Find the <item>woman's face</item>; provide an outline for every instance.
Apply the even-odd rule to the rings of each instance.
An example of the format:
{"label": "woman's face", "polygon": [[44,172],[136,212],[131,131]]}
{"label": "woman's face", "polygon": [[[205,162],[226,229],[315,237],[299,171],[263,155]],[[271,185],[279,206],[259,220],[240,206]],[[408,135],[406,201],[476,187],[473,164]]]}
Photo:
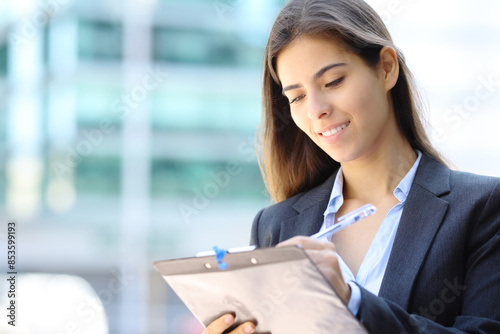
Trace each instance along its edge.
{"label": "woman's face", "polygon": [[335,160],[341,163],[362,159],[375,155],[393,140],[399,137],[389,92],[397,80],[390,80],[391,74],[382,65],[374,69],[367,66],[360,57],[345,50],[335,41],[305,36],[300,36],[277,55],[277,72],[282,84],[284,95],[288,98],[292,117],[297,126],[302,130],[321,148]]}

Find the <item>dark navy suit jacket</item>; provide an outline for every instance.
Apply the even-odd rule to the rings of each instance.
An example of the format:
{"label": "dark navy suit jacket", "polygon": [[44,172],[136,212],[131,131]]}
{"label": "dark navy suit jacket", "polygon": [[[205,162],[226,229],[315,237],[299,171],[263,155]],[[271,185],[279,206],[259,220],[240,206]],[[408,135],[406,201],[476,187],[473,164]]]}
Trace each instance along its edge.
{"label": "dark navy suit jacket", "polygon": [[[362,302],[357,317],[372,334],[413,333],[500,333],[500,179],[450,170],[424,152],[404,208],[378,297],[362,288]],[[312,235],[319,230],[323,222],[323,214],[327,206],[336,172],[325,183],[311,190],[294,196],[284,201],[264,209],[257,214],[252,227],[251,243],[260,247],[269,247],[297,235]]]}

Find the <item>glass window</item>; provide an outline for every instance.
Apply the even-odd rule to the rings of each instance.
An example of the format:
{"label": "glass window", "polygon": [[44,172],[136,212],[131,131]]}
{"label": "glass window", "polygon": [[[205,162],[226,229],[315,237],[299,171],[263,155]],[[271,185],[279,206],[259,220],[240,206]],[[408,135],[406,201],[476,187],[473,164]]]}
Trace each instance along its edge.
{"label": "glass window", "polygon": [[111,22],[84,20],[80,20],[78,27],[78,54],[81,59],[92,60],[116,60],[122,58],[122,26]]}
{"label": "glass window", "polygon": [[[224,161],[219,162],[199,161],[178,161],[155,159],[152,162],[152,178],[151,187],[153,195],[158,195],[193,196],[197,194],[216,191],[213,188],[220,192],[220,197],[233,198],[261,198],[264,186],[257,163],[250,163],[239,161],[230,167],[232,171],[239,171],[232,175],[227,172],[228,162]],[[204,189],[207,187],[211,189]]]}
{"label": "glass window", "polygon": [[5,77],[7,73],[7,57],[8,53],[7,44],[1,44],[0,47],[0,77]]}
{"label": "glass window", "polygon": [[90,155],[89,156],[85,156],[77,167],[76,178],[76,185],[77,193],[90,194],[114,195],[115,196],[120,193],[120,164],[121,162],[119,157]]}
{"label": "glass window", "polygon": [[211,65],[238,66],[248,66],[259,67],[263,53],[263,49],[244,43],[235,33],[190,29],[156,27],[154,31],[153,51],[154,61]]}

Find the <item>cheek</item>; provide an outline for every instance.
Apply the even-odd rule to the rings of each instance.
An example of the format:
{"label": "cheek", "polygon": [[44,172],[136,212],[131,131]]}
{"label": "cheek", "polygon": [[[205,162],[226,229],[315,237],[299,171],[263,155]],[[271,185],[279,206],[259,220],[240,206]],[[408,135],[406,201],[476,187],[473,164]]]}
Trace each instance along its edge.
{"label": "cheek", "polygon": [[356,110],[357,115],[360,119],[364,120],[368,123],[378,122],[382,117],[380,110],[384,108],[383,101],[381,97],[383,93],[378,91],[377,85],[371,85],[369,79],[362,84],[359,85],[357,90],[348,96],[345,103],[351,107],[351,110]]}
{"label": "cheek", "polygon": [[293,121],[297,126],[300,129],[305,132],[307,119],[308,119],[307,115],[303,115],[305,114],[299,110],[294,110],[292,111],[291,112],[291,116]]}

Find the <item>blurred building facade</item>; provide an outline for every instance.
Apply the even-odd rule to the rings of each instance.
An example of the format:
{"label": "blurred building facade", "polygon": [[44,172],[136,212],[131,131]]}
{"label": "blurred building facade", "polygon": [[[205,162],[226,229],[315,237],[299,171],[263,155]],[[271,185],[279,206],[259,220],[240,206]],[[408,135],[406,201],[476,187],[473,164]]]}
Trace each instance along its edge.
{"label": "blurred building facade", "polygon": [[23,1],[3,5],[0,30],[0,150],[2,158],[0,180],[1,220],[16,219],[19,226],[19,267],[25,272],[69,273],[83,277],[91,283],[105,307],[111,333],[190,333],[200,327],[152,268],[152,261],[180,256],[190,256],[215,244],[229,247],[247,244],[251,220],[259,208],[269,202],[261,179],[254,147],[254,137],[260,115],[260,64],[271,19],[283,1],[71,1]]}

